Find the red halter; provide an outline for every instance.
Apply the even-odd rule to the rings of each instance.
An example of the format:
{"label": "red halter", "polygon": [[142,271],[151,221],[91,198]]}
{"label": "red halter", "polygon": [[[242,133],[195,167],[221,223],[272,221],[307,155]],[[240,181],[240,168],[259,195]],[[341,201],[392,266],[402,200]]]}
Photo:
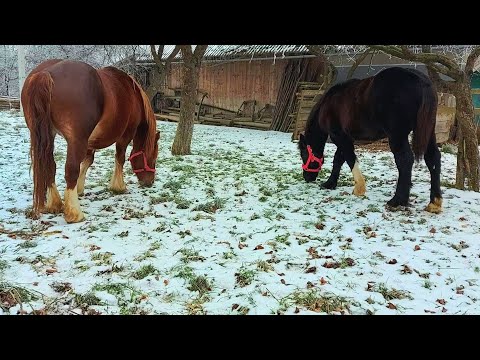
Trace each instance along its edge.
{"label": "red halter", "polygon": [[[320,171],[323,164],[324,158],[324,157],[319,158],[314,155],[313,153],[310,145],[307,145],[308,157],[308,158],[305,164],[302,165],[303,170],[309,172],[318,172]],[[311,169],[310,170],[309,165],[315,161],[319,163],[319,167],[315,169]]]}
{"label": "red halter", "polygon": [[133,153],[128,159],[131,163],[133,168],[133,166],[132,159],[139,155],[143,154],[144,166],[144,168],[140,169],[133,169],[133,171],[134,173],[138,173],[146,171],[147,172],[151,172],[155,173],[155,169],[151,168],[148,166],[146,156],[144,150]]}

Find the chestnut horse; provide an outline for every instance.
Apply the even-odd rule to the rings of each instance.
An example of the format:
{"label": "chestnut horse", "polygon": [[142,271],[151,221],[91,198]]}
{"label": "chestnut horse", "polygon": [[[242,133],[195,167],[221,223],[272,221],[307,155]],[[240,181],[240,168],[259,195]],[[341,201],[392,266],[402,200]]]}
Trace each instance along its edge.
{"label": "chestnut horse", "polygon": [[[337,147],[334,157],[332,171],[328,180],[321,185],[325,188],[332,189],[336,188],[342,164],[346,161],[352,172],[355,183],[353,193],[358,196],[362,196],[366,193],[365,181],[359,167],[359,163],[354,151],[354,140],[371,142],[388,137],[390,149],[393,153],[399,174],[395,195],[387,204],[391,207],[408,206],[414,155],[417,161],[423,156],[431,176],[430,202],[425,210],[435,213],[440,213],[442,209],[442,197],[440,187],[441,156],[436,143],[435,129],[437,106],[437,94],[430,79],[419,71],[395,67],[383,70],[374,76],[362,80],[354,79],[333,86],[322,96],[313,108],[308,118],[304,134],[300,136],[299,147],[303,165],[303,176],[306,182],[315,181],[322,166],[324,149],[328,136]],[[413,131],[412,151],[409,144],[408,135]]]}
{"label": "chestnut horse", "polygon": [[[116,143],[116,153],[114,170],[110,185],[110,189],[116,192],[124,192],[126,188],[123,176],[126,148],[133,138],[133,148],[129,159],[141,185],[151,186],[154,180],[157,155],[159,134],[156,130],[156,121],[150,102],[139,84],[129,75],[113,67],[105,67],[98,70],[83,62],[64,60],[48,60],[36,67],[26,78],[21,97],[26,122],[29,129],[31,142],[30,153],[32,161],[34,186],[33,199],[33,215],[38,218],[40,212],[58,213],[63,211],[65,219],[68,223],[83,221],[84,215],[79,205],[78,195],[83,195],[86,172],[93,162],[95,151]],[[64,207],[55,183],[56,164],[54,158],[54,141],[56,134],[60,134],[67,141],[67,157],[65,167],[66,186]]]}

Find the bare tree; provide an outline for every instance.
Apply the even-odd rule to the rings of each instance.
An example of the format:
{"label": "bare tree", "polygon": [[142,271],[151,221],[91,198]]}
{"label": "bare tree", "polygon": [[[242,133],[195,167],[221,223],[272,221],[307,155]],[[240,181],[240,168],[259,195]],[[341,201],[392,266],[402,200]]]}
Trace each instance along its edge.
{"label": "bare tree", "polygon": [[194,118],[197,95],[197,91],[201,61],[207,49],[208,45],[197,45],[192,53],[192,45],[180,45],[183,62],[182,91],[180,112],[180,116],[174,141],[172,147],[172,155],[186,155],[191,153],[190,149],[193,131]]}
{"label": "bare tree", "polygon": [[[369,47],[405,60],[424,63],[427,68],[430,77],[439,91],[453,94],[456,98],[456,118],[459,125],[456,182],[456,188],[465,189],[465,180],[468,180],[468,188],[478,192],[480,184],[480,159],[474,119],[474,108],[471,93],[471,79],[475,64],[480,55],[480,46],[458,47],[446,47],[440,52],[432,52],[431,46],[427,45],[422,46],[421,51],[414,51],[411,46],[379,45],[373,45]],[[440,74],[450,79],[450,81],[441,78]]]}
{"label": "bare tree", "polygon": [[150,74],[150,83],[146,91],[146,93],[149,98],[151,102],[155,96],[160,90],[164,82],[171,63],[180,50],[180,45],[176,45],[172,52],[168,56],[165,60],[162,60],[165,45],[159,45],[157,50],[155,45],[150,45],[150,51],[155,64],[153,70]]}
{"label": "bare tree", "polygon": [[332,84],[335,82],[338,72],[336,68],[333,64],[328,57],[328,53],[338,50],[338,46],[332,45],[306,45],[309,51],[314,54],[322,60],[323,64],[323,70],[324,88],[328,88]]}

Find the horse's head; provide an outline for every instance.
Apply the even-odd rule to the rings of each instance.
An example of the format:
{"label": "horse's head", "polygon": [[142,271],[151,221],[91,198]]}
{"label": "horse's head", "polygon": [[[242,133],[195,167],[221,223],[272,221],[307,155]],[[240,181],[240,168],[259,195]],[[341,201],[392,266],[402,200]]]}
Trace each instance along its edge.
{"label": "horse's head", "polygon": [[323,154],[315,154],[310,146],[307,142],[305,135],[300,133],[299,145],[298,143],[302,160],[303,177],[306,182],[311,182],[315,181],[321,168],[323,164],[324,159]]}
{"label": "horse's head", "polygon": [[128,161],[131,161],[132,168],[138,179],[140,185],[149,187],[153,185],[154,180],[155,176],[155,167],[156,161],[158,154],[158,142],[161,132],[157,131],[155,136],[155,140],[152,154],[148,158],[144,149],[135,149],[135,143]]}

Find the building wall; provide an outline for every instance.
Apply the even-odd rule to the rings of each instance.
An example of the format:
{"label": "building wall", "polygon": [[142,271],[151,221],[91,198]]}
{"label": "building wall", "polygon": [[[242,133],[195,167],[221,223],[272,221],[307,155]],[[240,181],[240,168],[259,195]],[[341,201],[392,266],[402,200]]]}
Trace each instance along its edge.
{"label": "building wall", "polygon": [[[258,100],[257,110],[263,107],[266,103],[275,104],[283,73],[288,60],[262,60],[250,61],[246,61],[237,61],[220,63],[218,62],[204,62],[201,67],[199,83],[199,89],[208,93],[208,97],[204,99],[204,103],[227,109],[237,111],[244,100]],[[167,87],[176,89],[181,87],[181,64],[173,63],[171,74],[167,80]]]}

